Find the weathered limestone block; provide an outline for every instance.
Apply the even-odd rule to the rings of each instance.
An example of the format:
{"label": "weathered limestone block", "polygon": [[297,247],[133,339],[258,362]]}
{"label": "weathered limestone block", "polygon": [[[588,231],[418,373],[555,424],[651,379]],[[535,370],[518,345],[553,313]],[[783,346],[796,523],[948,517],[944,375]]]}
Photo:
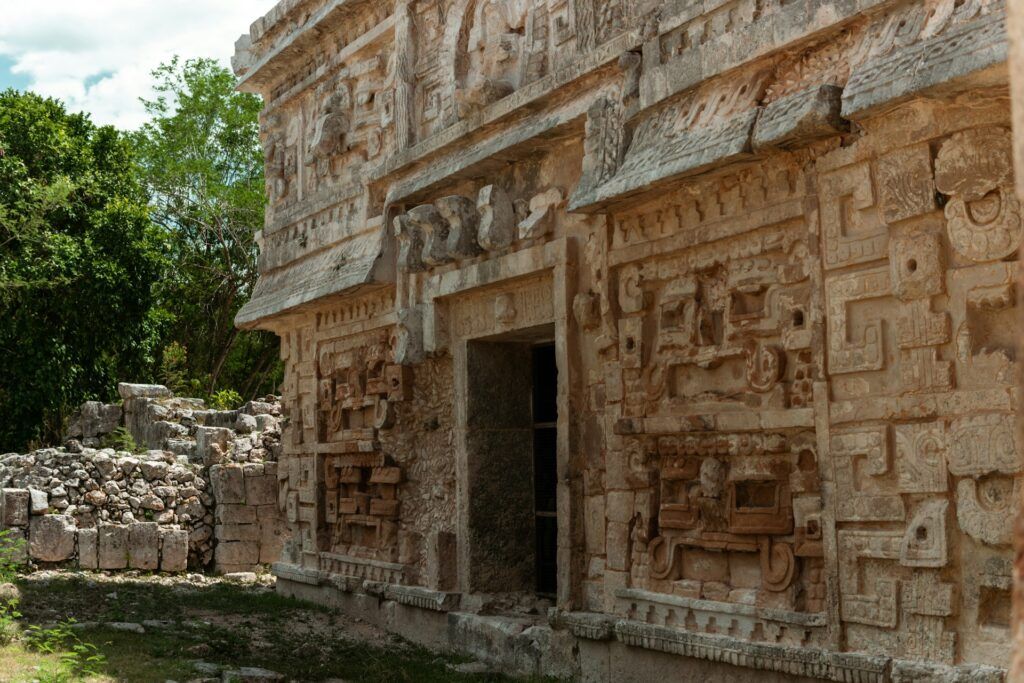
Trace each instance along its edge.
{"label": "weathered limestone block", "polygon": [[123,525],[99,525],[98,530],[98,569],[105,570],[124,569],[128,567],[128,548],[129,540],[128,527]]}
{"label": "weathered limestone block", "polygon": [[480,221],[478,231],[478,239],[480,246],[489,251],[501,250],[509,246],[516,239],[515,226],[515,211],[511,199],[503,189],[494,185],[489,185],[481,189],[478,196],[477,209],[480,216]]}
{"label": "weathered limestone block", "polygon": [[398,267],[405,272],[422,272],[426,267],[423,257],[424,244],[422,231],[407,213],[395,217],[393,224],[393,233],[398,245]]}
{"label": "weathered limestone block", "polygon": [[225,568],[250,567],[259,563],[259,548],[257,543],[249,542],[219,542],[215,550],[215,563],[223,572]]}
{"label": "weathered limestone block", "polygon": [[90,401],[83,404],[79,412],[68,427],[68,437],[78,439],[89,439],[114,432],[120,424],[122,417],[122,406],[114,404],[107,405],[96,401]]}
{"label": "weathered limestone block", "polygon": [[223,460],[228,451],[228,444],[234,437],[232,430],[226,428],[210,427],[199,427],[196,431],[196,458],[206,465],[211,466],[218,464]]}
{"label": "weathered limestone block", "polygon": [[244,504],[246,500],[246,479],[241,465],[214,465],[210,470],[210,477],[212,485],[213,495],[219,505],[232,504]]}
{"label": "weathered limestone block", "polygon": [[216,518],[218,523],[223,524],[255,524],[257,521],[257,508],[243,504],[218,504],[216,508]]}
{"label": "weathered limestone block", "polygon": [[187,570],[189,546],[189,532],[183,529],[173,529],[161,528],[160,533],[160,571],[171,573],[182,572]]}
{"label": "weathered limestone block", "polygon": [[29,490],[17,489],[5,489],[0,492],[2,496],[1,506],[3,527],[7,528],[28,526],[29,520],[31,496]]}
{"label": "weathered limestone block", "polygon": [[215,537],[220,541],[258,542],[260,539],[260,528],[258,524],[219,524],[215,529]]}
{"label": "weathered limestone block", "polygon": [[33,488],[29,488],[30,498],[30,513],[33,515],[44,515],[49,509],[49,496],[47,492]]}
{"label": "weathered limestone block", "polygon": [[449,224],[438,210],[432,205],[427,204],[415,207],[408,212],[408,218],[423,236],[423,261],[430,266],[436,266],[441,265],[451,260],[447,245],[449,237]]}
{"label": "weathered limestone block", "polygon": [[98,530],[94,528],[89,528],[85,529],[79,529],[77,533],[78,557],[79,568],[89,570],[94,570],[98,569]]}
{"label": "weathered limestone block", "polygon": [[169,398],[173,397],[173,393],[166,387],[159,385],[133,384],[129,383],[120,383],[118,386],[118,392],[123,401],[142,398]]}
{"label": "weathered limestone block", "polygon": [[44,562],[62,562],[72,558],[75,552],[76,526],[74,518],[64,515],[45,515],[32,518],[29,531],[29,551],[32,558]]}
{"label": "weathered limestone block", "polygon": [[136,569],[154,571],[158,569],[159,565],[160,538],[159,525],[155,523],[138,523],[128,526],[128,556],[129,568]]}
{"label": "weathered limestone block", "polygon": [[812,88],[792,94],[768,105],[762,110],[754,128],[752,142],[754,151],[759,152],[769,148],[780,148],[810,142],[817,138],[838,134],[849,127],[840,116],[842,88],[827,85]]}
{"label": "weathered limestone block", "polygon": [[450,591],[455,589],[457,582],[457,536],[449,532],[438,531],[431,533],[427,546],[427,556],[426,560],[427,572],[427,587],[439,591]]}
{"label": "weathered limestone block", "polygon": [[272,564],[278,561],[282,552],[288,529],[276,505],[260,506],[258,514],[259,542],[259,564]]}
{"label": "weathered limestone block", "polygon": [[478,255],[482,250],[478,243],[478,232],[480,220],[480,216],[475,203],[468,198],[458,195],[439,198],[435,203],[436,209],[449,226],[448,232],[447,251],[453,258],[468,258]]}
{"label": "weathered limestone block", "polygon": [[1005,11],[995,11],[975,21],[962,23],[937,36],[922,40],[891,53],[882,54],[866,61],[852,72],[843,95],[843,117],[857,119],[870,115],[879,109],[924,93],[929,89],[990,70],[1000,68],[1006,63],[1008,42],[1005,31]]}
{"label": "weathered limestone block", "polygon": [[264,506],[276,502],[278,494],[278,485],[276,475],[271,475],[261,474],[263,475],[245,476],[245,497],[244,502],[248,505]]}

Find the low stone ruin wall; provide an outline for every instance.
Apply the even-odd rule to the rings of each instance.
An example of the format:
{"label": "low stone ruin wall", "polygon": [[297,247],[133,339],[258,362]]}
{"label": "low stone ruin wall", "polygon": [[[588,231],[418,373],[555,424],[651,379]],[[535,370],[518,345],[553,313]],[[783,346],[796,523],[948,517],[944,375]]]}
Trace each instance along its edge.
{"label": "low stone ruin wall", "polygon": [[221,573],[246,571],[256,564],[268,565],[277,561],[282,550],[285,529],[278,503],[277,462],[217,465],[209,469],[215,501],[215,565]]}
{"label": "low stone ruin wall", "polygon": [[[25,557],[36,563],[76,565],[84,569],[114,570],[127,569],[172,572],[209,569],[223,573],[249,571],[277,560],[283,543],[284,526],[277,500],[277,456],[280,450],[280,406],[275,399],[251,403],[236,411],[207,410],[200,400],[176,398],[164,386],[120,385],[123,405],[85,404],[70,426],[68,440],[63,448],[0,456],[0,529],[7,529],[6,542],[23,540]],[[113,440],[124,444],[127,433],[146,450],[137,454],[103,447]]]}

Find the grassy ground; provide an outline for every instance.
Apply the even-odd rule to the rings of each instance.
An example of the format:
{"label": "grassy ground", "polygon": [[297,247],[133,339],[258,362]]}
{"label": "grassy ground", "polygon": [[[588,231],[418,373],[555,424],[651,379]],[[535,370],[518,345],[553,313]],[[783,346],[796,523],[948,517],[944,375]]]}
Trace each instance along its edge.
{"label": "grassy ground", "polygon": [[[151,577],[100,579],[86,575],[32,576],[19,581],[23,632],[33,624],[47,626],[72,618],[78,622],[74,632],[83,643],[94,645],[106,660],[91,681],[129,681],[133,683],[185,681],[202,677],[193,666],[199,660],[227,667],[252,666],[278,671],[297,681],[321,681],[331,679],[373,682],[496,682],[510,680],[493,674],[460,674],[449,667],[458,661],[432,653],[362,624],[350,621],[328,609],[278,596],[270,588],[218,582],[194,583]],[[33,652],[20,640],[0,650],[0,681],[60,681],[53,672],[59,669],[58,655]],[[144,625],[145,634],[121,631],[110,627],[115,621]]]}

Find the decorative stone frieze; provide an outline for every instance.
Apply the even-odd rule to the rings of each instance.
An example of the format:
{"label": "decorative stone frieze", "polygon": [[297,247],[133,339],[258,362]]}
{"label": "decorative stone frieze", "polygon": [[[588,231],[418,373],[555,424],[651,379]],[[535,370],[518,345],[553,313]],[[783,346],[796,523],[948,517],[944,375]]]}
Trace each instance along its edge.
{"label": "decorative stone frieze", "polygon": [[[616,658],[655,668],[650,650],[728,667],[737,680],[818,679],[844,681],[988,680],[1008,664],[1012,519],[1021,499],[1021,447],[1014,425],[1019,329],[1016,280],[1022,226],[1012,167],[1003,3],[968,0],[831,2],[496,0],[286,0],[237,45],[240,87],[263,95],[269,194],[260,285],[237,323],[281,335],[287,414],[277,493],[289,540],[275,569],[284,591],[376,596],[408,633],[408,610],[452,612],[447,642],[473,652],[503,627],[517,648],[531,628],[546,629],[528,667],[504,652],[494,662],[532,674],[569,671],[589,680],[617,680]],[[555,657],[561,637],[590,649],[566,669]]]}

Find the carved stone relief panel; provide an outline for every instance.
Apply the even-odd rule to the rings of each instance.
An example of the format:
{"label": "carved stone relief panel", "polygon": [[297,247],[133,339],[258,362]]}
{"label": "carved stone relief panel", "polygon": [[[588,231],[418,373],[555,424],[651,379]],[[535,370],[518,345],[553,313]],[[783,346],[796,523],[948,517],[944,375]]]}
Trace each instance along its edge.
{"label": "carved stone relief panel", "polygon": [[[1015,360],[1013,335],[1019,334],[1014,287],[1016,264],[1001,261],[1017,251],[1021,237],[1019,211],[1012,189],[1009,139],[1004,128],[984,127],[941,133],[902,147],[873,150],[870,135],[857,155],[840,150],[825,157],[819,177],[828,340],[828,374],[831,400],[828,456],[835,488],[840,611],[847,648],[869,650],[882,644],[897,656],[952,664],[963,661],[1005,664],[992,645],[1008,636],[1004,626],[982,625],[1007,622],[992,607],[1007,584],[1011,516],[1021,497],[1022,453],[1007,400]],[[877,135],[897,134],[882,127]],[[963,552],[976,553],[965,562]]]}
{"label": "carved stone relief panel", "polygon": [[320,535],[320,547],[331,554],[393,562],[398,561],[399,488],[403,480],[402,470],[381,447],[380,433],[396,427],[396,405],[411,399],[413,377],[411,368],[395,364],[391,333],[387,329],[351,338],[321,341],[318,346],[316,366],[318,387],[316,448],[321,483],[324,527]]}
{"label": "carved stone relief panel", "polygon": [[804,217],[801,172],[783,157],[762,169],[702,180],[615,217],[609,261],[613,266],[618,323],[618,369],[624,397],[613,406],[626,453],[608,451],[608,529],[606,545],[608,568],[628,572],[630,586],[648,593],[653,604],[663,595],[714,602],[724,624],[734,605],[756,605],[791,612],[818,612],[825,607],[823,515],[813,415],[795,416],[780,428],[760,427],[790,408],[806,409],[812,404],[812,383],[822,372],[821,319],[810,302],[814,283],[813,236]]}

